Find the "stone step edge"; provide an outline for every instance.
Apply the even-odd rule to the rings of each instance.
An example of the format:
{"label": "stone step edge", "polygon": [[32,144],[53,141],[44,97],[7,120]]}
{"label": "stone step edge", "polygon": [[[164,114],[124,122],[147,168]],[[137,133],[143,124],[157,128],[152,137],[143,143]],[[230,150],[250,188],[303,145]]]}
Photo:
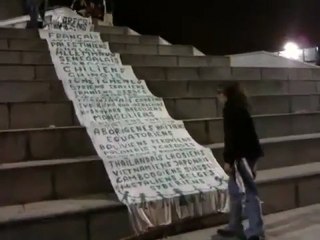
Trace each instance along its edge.
{"label": "stone step edge", "polygon": [[[286,82],[285,83],[305,82],[308,83],[312,82],[313,83],[320,83],[320,79],[318,80],[314,79],[306,80],[292,80],[288,79],[276,80],[263,80],[259,79],[251,80],[219,80],[215,79],[211,80],[173,80],[159,79],[151,80],[139,78],[139,80],[149,82],[156,82],[177,83],[218,83],[225,84],[231,82],[249,83],[261,83],[262,80],[265,83]],[[0,83],[52,83],[56,83],[61,81],[57,79],[33,79],[31,80],[0,80]],[[1,65],[0,63],[0,66],[6,67],[11,65]],[[14,65],[17,66],[29,66],[31,65]],[[273,94],[276,96],[279,94]],[[33,68],[35,66],[33,65],[32,65]]]}
{"label": "stone step edge", "polygon": [[[167,57],[174,58],[174,57],[179,58],[189,58],[200,59],[204,59],[209,58],[207,59],[223,60],[228,60],[229,58],[225,56],[213,55],[202,55],[204,56],[188,55],[190,56],[176,54],[172,55],[166,54],[155,54],[135,53],[120,53],[120,56],[127,57],[159,57],[159,58],[163,57],[163,58]],[[27,53],[25,54],[32,53],[39,53],[39,51],[21,50],[14,50],[7,49],[3,50],[0,50],[0,54],[4,52],[15,53],[20,53],[22,54]],[[41,64],[41,66],[50,65],[51,67],[51,64]],[[20,64],[24,66],[27,65],[31,65],[29,64]],[[6,63],[1,63],[1,65],[7,65]],[[49,58],[49,51],[45,51],[47,52]],[[113,53],[119,53],[117,52],[110,52]],[[37,66],[39,65],[37,64],[33,64]],[[12,64],[10,63],[7,64],[10,65]]]}
{"label": "stone step edge", "polygon": [[[4,163],[0,164],[0,171],[7,171],[13,169],[33,168],[42,167],[61,165],[67,165],[75,163],[84,163],[88,162],[101,161],[99,156],[94,155],[92,156],[87,156],[71,158],[60,159],[38,160],[31,160],[22,162],[8,163]],[[287,142],[302,141],[307,140],[320,139],[320,133],[315,134],[295,135],[284,137],[266,138],[260,140],[263,145],[279,143]],[[225,148],[223,143],[219,143],[217,144],[206,145],[204,146],[214,150]],[[262,170],[265,172],[274,170],[273,169],[269,170]]]}
{"label": "stone step edge", "polygon": [[[38,31],[24,29],[12,28],[2,28],[0,27],[0,35],[0,39],[9,39],[9,40],[13,39],[22,40],[20,39],[33,40],[42,40],[39,35]],[[161,45],[168,45],[168,44],[160,35],[140,34],[132,34],[124,33],[126,34],[120,33],[111,32],[95,31],[99,29],[97,29],[92,31],[92,32],[96,32],[103,36],[104,35],[113,36],[120,37],[118,36],[125,37],[132,37],[130,36],[139,37],[146,37],[159,38],[159,40],[162,40],[161,43],[162,41]],[[29,32],[34,31],[30,34],[35,34],[33,35],[25,36],[21,37],[11,36],[8,37],[8,33],[5,33],[1,32],[1,31],[5,31],[3,30],[11,30],[20,31],[22,32],[29,31]],[[18,32],[13,33],[19,35],[19,32]]]}
{"label": "stone step edge", "polygon": [[[45,219],[61,216],[83,213],[87,213],[92,211],[112,209],[122,209],[123,211],[125,206],[116,199],[114,194],[99,194],[95,195],[91,195],[77,198],[60,200],[56,200],[25,204],[21,205],[15,205],[0,207],[0,226],[23,221],[27,221],[46,218]],[[312,164],[307,164],[290,167],[259,171],[257,183],[262,184],[270,182],[295,179],[303,177],[310,177],[320,175],[320,163],[310,163]]]}
{"label": "stone step edge", "polygon": [[[171,45],[156,44],[152,45],[143,43],[140,44],[136,43],[122,43],[114,42],[102,41],[108,43],[111,45],[126,45],[133,46],[148,47],[152,46],[161,47],[175,48],[176,47],[186,47],[191,49],[192,51],[195,47],[193,45],[185,44],[169,44]],[[10,43],[7,49],[1,49],[1,51],[10,51],[29,52],[38,52],[36,53],[43,52],[49,52],[49,50],[44,48],[40,48],[37,50],[22,50],[12,49],[10,45]],[[8,39],[2,39],[0,40],[11,41],[15,41],[19,40],[20,41],[22,39],[16,39],[10,38]],[[33,41],[46,42],[46,40],[39,39],[37,40],[28,40],[28,39],[25,41]],[[227,56],[219,55],[227,58],[229,57]],[[204,56],[202,55],[193,55],[196,56]],[[206,56],[208,55],[203,55]]]}
{"label": "stone step edge", "polygon": [[[188,66],[158,66],[160,67],[152,66],[140,66],[134,67],[133,65],[133,68],[142,69],[173,69],[175,68],[179,70],[193,70],[191,69],[200,70],[215,70],[230,69],[232,74],[233,69],[234,70],[244,70],[247,68],[243,67],[239,67],[223,66],[219,67],[209,66]],[[52,64],[41,64],[43,65],[35,64],[14,64],[8,63],[10,64],[6,64],[0,63],[0,67],[9,67],[7,66],[14,67],[22,66],[25,67],[54,67],[54,65]],[[255,67],[253,68],[249,68],[252,69],[257,70],[261,72],[263,70],[270,70],[281,71],[286,70],[288,71],[301,70],[297,68],[281,68],[259,67]],[[304,80],[281,79],[280,79],[271,79],[272,82],[273,81],[320,81],[316,79]],[[313,71],[315,71],[320,72],[320,68],[308,68],[304,70]],[[184,56],[187,57],[210,57],[210,55],[205,55],[203,56]],[[122,65],[122,67],[131,67],[131,65],[125,64],[126,65]],[[216,81],[234,81],[229,79],[227,80],[213,80]],[[247,81],[259,81],[257,80],[244,80]],[[234,79],[235,82],[236,81],[240,81],[242,80]],[[183,80],[174,80],[177,81],[185,81]],[[201,80],[193,80],[196,81],[203,81]],[[135,56],[135,53],[131,55]],[[209,81],[207,80],[202,80],[205,81]],[[149,56],[151,55],[147,55],[145,56]],[[162,55],[159,56],[162,57]],[[154,80],[157,81],[159,80]]]}
{"label": "stone step edge", "polygon": [[[36,32],[34,33],[38,32],[37,30],[29,29],[10,28],[2,27],[0,25],[0,31],[3,30],[11,31],[22,32]],[[98,25],[97,28],[106,29],[117,29],[125,31],[128,31],[132,29],[126,26],[104,26]]]}
{"label": "stone step edge", "polygon": [[[287,142],[292,142],[304,140],[308,140],[319,139],[320,137],[320,133],[313,133],[311,134],[305,134],[293,135],[277,137],[264,138],[260,139],[260,143],[265,145],[268,144],[280,143]],[[224,143],[216,143],[212,144],[209,144],[204,146],[213,149],[220,149],[224,148]]]}
{"label": "stone step edge", "polygon": [[[65,130],[78,129],[82,129],[86,128],[83,126],[53,126],[51,127],[30,128],[24,129],[10,129],[0,130],[0,134],[7,133],[23,132],[42,131],[46,131]],[[320,114],[320,111],[312,111],[308,112],[303,112],[289,113],[273,114],[269,114],[253,115],[254,119],[270,117],[275,117],[294,116],[298,116],[315,115]],[[185,123],[189,123],[205,121],[221,121],[223,117],[217,117],[215,118],[207,118],[189,119],[185,119],[177,120],[172,118],[172,120],[181,121]]]}
{"label": "stone step edge", "polygon": [[[0,104],[12,104],[10,105],[17,104],[51,104],[60,103],[69,104],[73,101],[72,100],[64,99],[57,99],[59,100],[53,99],[49,99],[51,100],[39,100],[13,101],[9,102],[0,100]],[[318,93],[309,93],[311,94],[304,93],[298,94],[294,93],[290,94],[284,93],[286,94],[263,94],[259,95],[255,94],[251,95],[247,95],[248,99],[254,98],[285,97],[285,98],[298,97],[318,97],[320,96],[320,92]],[[172,97],[159,97],[155,96],[155,97],[160,98],[164,100],[210,100],[214,100],[218,98],[215,96],[192,96]],[[2,83],[0,80],[0,84]]]}
{"label": "stone step edge", "polygon": [[8,206],[0,207],[0,225],[6,225],[23,221],[30,221],[40,219],[48,219],[61,216],[69,216],[75,214],[84,214],[88,212],[95,211],[112,209],[113,210],[119,209],[119,208],[124,210],[125,206],[118,201],[115,194],[111,193],[112,194],[101,194],[89,195],[75,198],[58,200],[45,201],[25,204],[13,205]]}

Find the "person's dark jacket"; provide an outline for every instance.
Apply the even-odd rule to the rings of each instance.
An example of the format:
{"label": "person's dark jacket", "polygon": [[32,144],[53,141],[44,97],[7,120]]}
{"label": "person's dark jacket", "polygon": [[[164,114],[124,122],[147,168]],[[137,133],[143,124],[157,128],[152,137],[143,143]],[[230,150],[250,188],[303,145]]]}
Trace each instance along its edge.
{"label": "person's dark jacket", "polygon": [[263,151],[259,142],[259,140],[255,130],[254,123],[247,108],[238,104],[230,102],[227,102],[223,110],[224,124],[225,143],[224,158],[225,162],[233,165],[236,160],[243,158],[245,158],[249,161],[255,161],[259,158],[263,156]]}

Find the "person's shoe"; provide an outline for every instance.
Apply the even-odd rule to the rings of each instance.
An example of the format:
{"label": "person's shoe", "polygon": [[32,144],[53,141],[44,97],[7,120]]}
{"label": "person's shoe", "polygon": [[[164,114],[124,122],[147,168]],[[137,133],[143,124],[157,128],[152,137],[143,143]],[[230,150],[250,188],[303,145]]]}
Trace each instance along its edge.
{"label": "person's shoe", "polygon": [[241,233],[227,229],[218,229],[217,232],[218,235],[225,238],[233,238],[235,237],[246,240],[246,238],[244,234],[245,233],[239,232]]}
{"label": "person's shoe", "polygon": [[265,240],[265,237],[259,236],[252,236],[247,239],[249,240]]}

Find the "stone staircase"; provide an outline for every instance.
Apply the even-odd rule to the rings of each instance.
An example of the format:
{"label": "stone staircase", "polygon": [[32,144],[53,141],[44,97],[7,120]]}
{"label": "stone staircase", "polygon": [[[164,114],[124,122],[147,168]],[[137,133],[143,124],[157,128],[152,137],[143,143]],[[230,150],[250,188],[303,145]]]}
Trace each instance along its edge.
{"label": "stone staircase", "polygon": [[[7,240],[74,240],[122,239],[132,235],[126,207],[119,203],[116,198],[101,161],[97,156],[85,129],[78,124],[71,102],[66,98],[61,84],[58,80],[49,54],[46,41],[40,40],[37,31],[10,29],[0,29],[0,204],[0,240]],[[157,36],[131,35],[129,29],[122,27],[105,27],[99,29],[104,41],[109,41],[112,51],[121,53],[121,58],[124,64],[132,65],[137,77],[146,80],[148,86],[155,95],[164,98],[168,111],[173,118],[184,120],[186,127],[194,139],[200,143],[211,147],[218,161],[222,162],[223,140],[221,106],[217,103],[216,92],[218,85],[226,81],[236,80],[241,82],[251,99],[255,123],[267,156],[261,161],[258,183],[260,188],[266,214],[287,210],[320,202],[320,69],[230,68],[229,58],[212,56],[199,56],[193,46],[167,45]],[[169,227],[162,227],[136,239],[153,239],[164,234],[172,234],[219,224],[225,222],[225,216],[215,215],[196,219],[191,219]]]}

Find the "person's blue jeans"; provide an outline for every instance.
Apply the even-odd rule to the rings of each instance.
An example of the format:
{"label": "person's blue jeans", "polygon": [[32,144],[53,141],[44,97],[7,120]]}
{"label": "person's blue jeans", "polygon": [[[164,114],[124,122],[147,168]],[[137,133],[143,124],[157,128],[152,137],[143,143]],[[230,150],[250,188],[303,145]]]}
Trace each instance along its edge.
{"label": "person's blue jeans", "polygon": [[38,26],[38,22],[39,10],[37,5],[34,0],[24,0],[24,10],[28,15],[29,13],[30,18],[30,22],[27,24],[27,28],[37,28]]}
{"label": "person's blue jeans", "polygon": [[237,184],[235,174],[232,176],[230,176],[229,183],[230,207],[230,216],[228,228],[233,231],[239,233],[243,232],[242,218],[243,214],[248,218],[249,224],[249,228],[245,230],[245,234],[247,238],[254,236],[264,236],[264,226],[263,222],[262,213],[261,202],[258,194],[258,190],[254,179],[253,166],[250,166],[244,158],[237,163],[237,167],[238,171],[242,178],[245,189],[245,193],[242,192]]}

